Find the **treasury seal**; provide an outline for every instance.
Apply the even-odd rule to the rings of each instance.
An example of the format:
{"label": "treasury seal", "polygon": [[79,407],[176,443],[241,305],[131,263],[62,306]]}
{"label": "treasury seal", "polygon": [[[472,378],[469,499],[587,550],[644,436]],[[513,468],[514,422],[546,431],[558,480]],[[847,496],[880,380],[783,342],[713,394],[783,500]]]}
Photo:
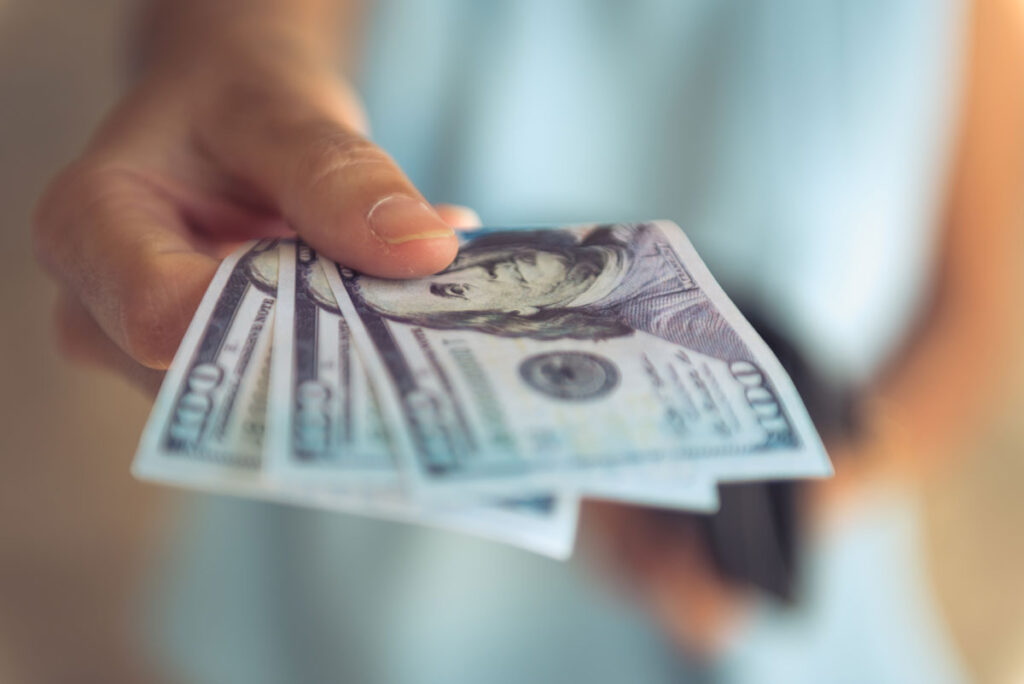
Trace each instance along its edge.
{"label": "treasury seal", "polygon": [[519,374],[527,385],[543,394],[556,399],[571,401],[585,401],[602,397],[610,393],[619,383],[619,372],[613,363],[605,358],[591,353],[575,351],[563,351],[538,354],[527,358],[519,365]]}

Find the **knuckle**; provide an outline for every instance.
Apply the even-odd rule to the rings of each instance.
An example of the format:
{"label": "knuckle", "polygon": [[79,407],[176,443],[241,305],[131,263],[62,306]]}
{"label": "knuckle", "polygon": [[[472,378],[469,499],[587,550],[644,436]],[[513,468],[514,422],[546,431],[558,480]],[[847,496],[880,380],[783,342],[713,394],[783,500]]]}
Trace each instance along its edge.
{"label": "knuckle", "polygon": [[126,352],[134,359],[143,365],[152,368],[164,368],[168,366],[173,355],[174,347],[168,342],[167,329],[153,300],[145,296],[133,296],[126,298],[122,305],[122,333]]}
{"label": "knuckle", "polygon": [[120,300],[120,325],[125,351],[139,363],[152,368],[164,368],[169,365],[178,341],[175,328],[177,317],[169,310],[172,306],[167,279],[160,269],[153,269],[132,276]]}
{"label": "knuckle", "polygon": [[76,226],[91,225],[102,226],[122,209],[131,203],[138,193],[139,186],[137,177],[133,172],[121,167],[113,166],[86,167],[79,174],[72,203],[77,214],[82,220],[75,223]]}
{"label": "knuckle", "polygon": [[59,274],[59,264],[63,262],[62,255],[69,245],[68,237],[85,226],[96,224],[96,220],[109,215],[116,205],[131,195],[127,191],[134,182],[130,172],[118,167],[97,165],[89,161],[79,160],[65,167],[46,187],[35,207],[32,218],[32,244],[34,255],[38,262],[52,272]]}
{"label": "knuckle", "polygon": [[207,258],[188,255],[163,254],[141,257],[138,266],[129,277],[120,300],[120,314],[121,334],[125,351],[138,362],[150,368],[163,369],[169,366],[199,302],[216,267],[216,262],[206,263]]}
{"label": "knuckle", "polygon": [[389,167],[394,163],[386,153],[364,137],[345,131],[337,130],[334,125],[329,128],[324,127],[310,135],[298,153],[292,179],[299,187],[314,188],[340,180],[344,182],[352,174],[363,170],[366,165]]}

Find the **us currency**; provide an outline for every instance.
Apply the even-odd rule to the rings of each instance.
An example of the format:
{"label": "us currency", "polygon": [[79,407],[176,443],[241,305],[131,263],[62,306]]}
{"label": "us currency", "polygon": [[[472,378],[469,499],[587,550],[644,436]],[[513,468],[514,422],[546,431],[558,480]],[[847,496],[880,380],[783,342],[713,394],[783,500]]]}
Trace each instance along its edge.
{"label": "us currency", "polygon": [[696,483],[734,480],[828,476],[832,467],[798,395],[778,361],[717,284],[679,228],[668,221],[643,224],[569,227],[543,230],[478,230],[462,234],[459,256],[444,273],[411,282],[376,279],[333,264],[326,267],[329,280],[378,395],[395,447],[412,474],[421,497],[509,493],[532,487],[558,488],[571,481],[581,494],[671,505],[677,491],[683,500]]}
{"label": "us currency", "polygon": [[366,491],[374,486],[397,489],[401,484],[376,401],[363,367],[351,343],[349,332],[314,251],[304,243],[288,242],[280,246],[279,310],[273,345],[268,431],[268,474],[281,481],[317,484],[332,482]]}
{"label": "us currency", "polygon": [[499,540],[553,556],[564,557],[571,551],[576,519],[576,503],[570,499],[538,498],[501,502],[489,508],[434,512],[408,502],[397,487],[379,497],[353,496],[351,490],[337,490],[328,483],[317,487],[274,482],[264,471],[264,440],[272,335],[276,312],[280,242],[265,240],[247,244],[222,263],[200,305],[162,385],[142,437],[133,466],[133,473],[140,478],[205,490],[435,526]]}
{"label": "us currency", "polygon": [[517,492],[517,496],[473,507],[436,505],[430,508],[422,507],[407,494],[362,363],[350,341],[349,332],[314,250],[302,242],[283,241],[280,246],[278,308],[275,326],[267,424],[267,476],[282,486],[303,485],[304,489],[330,487],[334,494],[343,490],[350,510],[472,531],[479,536],[510,540],[560,557],[571,550],[575,530],[578,502],[569,494],[557,496],[546,492]]}
{"label": "us currency", "polygon": [[227,492],[245,494],[260,491],[263,437],[272,327],[276,297],[278,260],[277,243],[271,239],[248,244],[222,263],[203,299],[159,391],[137,451],[132,470],[138,477]]}

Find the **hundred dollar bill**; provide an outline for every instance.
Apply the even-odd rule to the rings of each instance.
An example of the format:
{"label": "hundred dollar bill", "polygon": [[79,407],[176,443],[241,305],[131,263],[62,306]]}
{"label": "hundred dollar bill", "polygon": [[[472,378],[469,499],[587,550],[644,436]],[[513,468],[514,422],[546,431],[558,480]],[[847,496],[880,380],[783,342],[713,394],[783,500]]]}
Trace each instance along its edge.
{"label": "hundred dollar bill", "polygon": [[556,557],[566,557],[571,551],[576,525],[576,504],[572,499],[535,498],[500,502],[492,506],[458,511],[432,511],[410,503],[398,487],[354,497],[352,490],[339,491],[329,484],[305,487],[272,482],[263,471],[268,379],[277,295],[280,242],[267,240],[248,244],[223,262],[202,301],[163,383],[141,440],[132,471],[137,477],[198,489],[428,525],[494,539]]}
{"label": "hundred dollar bill", "polygon": [[399,484],[395,457],[388,443],[377,404],[364,369],[350,339],[349,331],[313,249],[301,242],[287,242],[280,248],[279,311],[274,336],[268,427],[268,473],[284,481],[322,484],[329,481],[344,485],[356,485],[368,491],[371,483],[398,488]]}
{"label": "hundred dollar bill", "polygon": [[264,240],[248,244],[223,261],[206,293],[165,378],[144,431],[132,470],[140,478],[174,482],[183,485],[216,489],[231,493],[247,493],[260,483],[271,338],[277,286],[278,253],[276,240]]}
{"label": "hundred dollar bill", "polygon": [[677,482],[681,492],[695,481],[828,476],[832,468],[800,399],[780,364],[710,275],[681,230],[669,221],[626,225],[582,226],[540,230],[482,229],[462,234],[459,256],[445,272],[416,281],[382,281],[333,264],[327,274],[376,389],[396,447],[410,467],[423,494],[491,493],[574,482],[580,493],[631,499],[648,488],[657,504],[668,505]]}
{"label": "hundred dollar bill", "polygon": [[510,536],[522,538],[520,545],[533,547],[543,540],[549,555],[564,555],[572,545],[578,508],[574,497],[540,493],[509,498],[474,507],[452,505],[423,509],[409,500],[384,430],[379,410],[358,354],[350,343],[348,329],[314,250],[302,242],[281,241],[277,315],[275,326],[267,423],[267,475],[282,486],[304,485],[304,490],[330,488],[333,497],[344,491],[347,505],[371,515],[418,516],[428,521],[436,518],[460,529],[473,528],[478,535],[506,539]]}

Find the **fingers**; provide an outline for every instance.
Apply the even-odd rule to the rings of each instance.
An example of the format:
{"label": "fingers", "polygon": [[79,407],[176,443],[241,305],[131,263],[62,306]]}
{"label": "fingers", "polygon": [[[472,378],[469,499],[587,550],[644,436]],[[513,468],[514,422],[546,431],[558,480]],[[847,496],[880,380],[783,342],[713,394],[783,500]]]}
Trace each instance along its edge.
{"label": "fingers", "polygon": [[54,311],[58,345],[61,351],[70,360],[81,364],[100,367],[121,376],[140,389],[148,396],[155,397],[164,376],[164,372],[142,366],[127,355],[111,341],[80,302],[68,292],[62,292]]}
{"label": "fingers", "polygon": [[38,258],[78,299],[95,320],[97,325],[121,350],[140,363],[151,368],[167,368],[217,265],[217,260],[198,251],[196,243],[174,208],[156,194],[142,176],[122,168],[93,169],[80,167],[65,172],[49,190],[36,211],[35,246]]}
{"label": "fingers", "polygon": [[450,204],[435,204],[434,208],[443,220],[457,230],[477,228],[482,225],[479,215],[473,210],[465,206]]}
{"label": "fingers", "polygon": [[203,144],[219,162],[266,194],[299,234],[324,255],[361,271],[383,277],[414,277],[436,272],[449,264],[458,249],[452,227],[429,205],[386,153],[350,128],[324,106],[319,107],[290,100],[283,102],[263,97],[242,110],[243,96],[212,114],[201,136]]}

